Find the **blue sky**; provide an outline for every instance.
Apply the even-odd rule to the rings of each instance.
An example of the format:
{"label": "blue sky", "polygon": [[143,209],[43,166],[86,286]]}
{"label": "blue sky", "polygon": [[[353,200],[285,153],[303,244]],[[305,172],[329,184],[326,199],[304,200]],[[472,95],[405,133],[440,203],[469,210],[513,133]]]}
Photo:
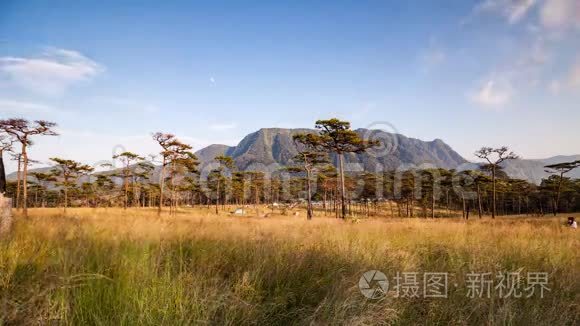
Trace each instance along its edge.
{"label": "blue sky", "polygon": [[524,157],[533,158],[580,153],[580,4],[577,0],[311,1],[48,1],[0,1],[0,116],[58,121],[61,136],[37,141],[30,155],[43,162],[54,155],[91,163],[110,158],[113,149],[122,147],[145,155],[159,151],[148,135],[155,131],[172,132],[199,148],[212,143],[236,144],[244,135],[263,127],[312,127],[315,120],[336,116],[351,121],[354,128],[377,126],[425,140],[441,138],[469,160],[476,149],[484,145],[508,145]]}

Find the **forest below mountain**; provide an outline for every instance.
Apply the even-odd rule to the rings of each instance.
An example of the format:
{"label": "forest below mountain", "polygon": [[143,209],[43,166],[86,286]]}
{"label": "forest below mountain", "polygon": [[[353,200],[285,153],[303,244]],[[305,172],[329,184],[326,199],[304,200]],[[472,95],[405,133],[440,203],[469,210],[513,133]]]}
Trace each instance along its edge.
{"label": "forest below mountain", "polygon": [[[53,166],[39,169],[28,169],[30,162],[26,150],[30,143],[23,135],[54,135],[52,128],[55,124],[43,121],[30,122],[22,119],[0,120],[0,130],[4,130],[3,145],[18,159],[19,173],[9,175],[5,192],[14,199],[17,207],[72,206],[108,207],[113,206],[134,207],[157,206],[160,213],[166,205],[172,211],[181,205],[216,205],[239,205],[307,202],[308,218],[312,216],[314,202],[344,218],[352,213],[352,205],[364,205],[365,212],[371,212],[369,207],[385,201],[390,202],[390,215],[413,217],[419,209],[424,217],[451,216],[453,211],[461,211],[464,218],[468,218],[471,210],[480,216],[504,214],[543,214],[580,210],[580,181],[574,178],[580,163],[575,157],[558,157],[545,160],[522,160],[506,147],[483,147],[474,153],[483,163],[470,163],[441,140],[424,141],[378,130],[350,129],[350,122],[333,119],[316,121],[315,129],[262,129],[247,136],[236,146],[212,145],[194,153],[191,146],[182,142],[174,135],[159,132],[152,134],[152,140],[161,146],[159,154],[147,160],[144,155],[128,152],[113,155],[111,163],[95,167],[73,160],[61,158],[50,158]],[[21,152],[12,145],[24,139]]]}

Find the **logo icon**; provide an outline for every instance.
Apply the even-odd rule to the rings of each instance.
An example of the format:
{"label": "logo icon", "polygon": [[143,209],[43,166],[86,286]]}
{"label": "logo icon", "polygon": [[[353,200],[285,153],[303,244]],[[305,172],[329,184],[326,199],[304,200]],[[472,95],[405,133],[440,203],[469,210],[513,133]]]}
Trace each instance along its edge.
{"label": "logo icon", "polygon": [[373,299],[379,299],[386,296],[388,290],[389,284],[386,275],[380,271],[374,270],[369,270],[362,275],[359,281],[359,288],[361,292],[366,298]]}
{"label": "logo icon", "polygon": [[379,122],[374,122],[367,126],[363,136],[364,140],[377,141],[379,142],[378,146],[367,149],[366,153],[376,158],[386,157],[387,156],[393,154],[397,151],[399,143],[399,138],[400,136],[398,130],[391,123],[384,121],[377,121]]}

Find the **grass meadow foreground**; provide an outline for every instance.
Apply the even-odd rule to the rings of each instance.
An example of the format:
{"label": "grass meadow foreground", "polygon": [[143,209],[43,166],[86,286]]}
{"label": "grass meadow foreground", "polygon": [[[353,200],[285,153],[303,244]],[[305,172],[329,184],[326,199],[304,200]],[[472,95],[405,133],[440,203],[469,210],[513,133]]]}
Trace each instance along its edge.
{"label": "grass meadow foreground", "polygon": [[[458,219],[362,219],[358,224],[319,216],[309,222],[303,217],[271,216],[267,218],[218,216],[209,209],[181,210],[176,216],[157,217],[154,210],[136,209],[70,209],[65,217],[58,209],[32,209],[30,219],[18,218],[10,238],[0,241],[0,324],[45,324],[50,323],[83,325],[268,324],[364,324],[547,325],[576,325],[580,322],[578,232],[563,227],[564,215],[557,218],[508,218],[462,221]],[[549,277],[548,290],[541,299],[538,293],[529,298],[499,297],[493,287],[491,295],[471,296],[467,273],[488,271],[494,275],[501,271],[520,272],[522,278],[516,286],[524,287],[527,272],[547,272]],[[447,298],[425,297],[421,286],[418,297],[396,296],[391,285],[398,272],[418,272],[420,282],[426,272],[449,272]],[[381,270],[389,279],[391,287],[388,294],[375,300],[364,298],[359,288],[359,279],[367,270]]]}

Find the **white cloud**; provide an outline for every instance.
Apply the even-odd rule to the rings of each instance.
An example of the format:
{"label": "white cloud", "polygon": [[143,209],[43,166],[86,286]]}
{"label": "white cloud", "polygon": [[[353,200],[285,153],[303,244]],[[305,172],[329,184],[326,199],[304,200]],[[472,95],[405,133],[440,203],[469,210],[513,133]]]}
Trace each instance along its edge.
{"label": "white cloud", "polygon": [[502,76],[510,81],[510,84],[518,88],[524,88],[528,86],[536,86],[542,84],[547,76],[554,61],[554,51],[544,40],[543,36],[536,35],[530,44],[524,44],[520,46],[516,53],[512,54],[515,59],[508,55],[507,63],[503,65],[502,69],[505,73]]}
{"label": "white cloud", "polygon": [[556,80],[552,80],[549,84],[549,89],[552,94],[556,95],[560,94],[562,87],[560,81]]}
{"label": "white cloud", "polygon": [[554,95],[558,95],[564,91],[575,91],[580,90],[580,56],[564,76],[559,79],[555,79],[551,81],[549,85],[549,89]]}
{"label": "white cloud", "polygon": [[501,15],[507,19],[510,24],[516,23],[523,19],[530,10],[537,2],[536,0],[486,0],[481,3],[475,7],[475,13],[484,12],[490,12],[497,13]]}
{"label": "white cloud", "polygon": [[422,69],[427,72],[436,67],[442,64],[446,61],[447,57],[446,53],[442,49],[434,47],[431,47],[423,53],[421,58],[422,64]]}
{"label": "white cloud", "polygon": [[443,64],[447,59],[447,54],[445,50],[440,46],[440,42],[433,36],[431,36],[428,44],[420,53],[418,58],[419,60],[420,68],[423,72],[427,73]]}
{"label": "white cloud", "polygon": [[514,24],[523,20],[533,9],[537,8],[539,12],[538,14],[539,22],[543,27],[548,29],[563,30],[573,27],[580,29],[580,1],[576,0],[484,0],[475,6],[472,15],[483,13],[490,13],[497,14],[505,18],[510,24]]}
{"label": "white cloud", "polygon": [[23,88],[45,95],[57,95],[61,94],[68,88],[77,83],[89,80],[100,73],[104,70],[103,66],[88,58],[82,54],[76,51],[62,49],[50,48],[44,51],[40,56],[34,57],[0,57],[0,76]]}
{"label": "white cloud", "polygon": [[237,125],[236,123],[216,123],[218,124],[213,124],[209,125],[209,129],[217,131],[221,131],[234,129],[238,126]]}
{"label": "white cloud", "polygon": [[[580,30],[580,0],[485,0],[476,7],[475,12],[491,12],[499,14],[507,18],[510,23],[516,23],[523,19],[531,10],[537,9],[537,15],[533,15],[527,26],[528,31],[533,39],[521,38],[521,42],[526,43],[518,60],[512,64],[504,65],[503,70],[510,73],[501,75],[506,76],[510,84],[520,89],[527,86],[545,85],[546,89],[554,95],[558,95],[567,90],[578,88],[580,84],[580,62],[568,68],[569,73],[554,77],[554,71],[560,70],[555,65],[562,65],[561,49],[570,45],[570,41],[578,38]],[[511,94],[515,92],[507,92],[504,94]]]}
{"label": "white cloud", "polygon": [[470,99],[475,103],[482,106],[500,108],[510,102],[513,94],[513,87],[508,80],[499,78],[491,78],[482,83],[478,89],[470,95]]}
{"label": "white cloud", "polygon": [[24,114],[52,113],[56,111],[53,107],[47,105],[29,102],[19,101],[16,100],[0,99],[0,113],[9,114],[17,114],[15,115]]}
{"label": "white cloud", "polygon": [[575,89],[580,87],[580,57],[572,68],[569,75],[568,80],[569,86]]}
{"label": "white cloud", "polygon": [[580,28],[580,1],[576,0],[545,0],[545,1],[540,11],[540,19],[543,26],[547,28],[561,30],[567,29],[573,27]]}
{"label": "white cloud", "polygon": [[538,35],[531,46],[525,48],[522,52],[523,54],[519,64],[525,68],[535,68],[542,65],[547,64],[550,60],[550,52],[547,47],[542,37]]}

